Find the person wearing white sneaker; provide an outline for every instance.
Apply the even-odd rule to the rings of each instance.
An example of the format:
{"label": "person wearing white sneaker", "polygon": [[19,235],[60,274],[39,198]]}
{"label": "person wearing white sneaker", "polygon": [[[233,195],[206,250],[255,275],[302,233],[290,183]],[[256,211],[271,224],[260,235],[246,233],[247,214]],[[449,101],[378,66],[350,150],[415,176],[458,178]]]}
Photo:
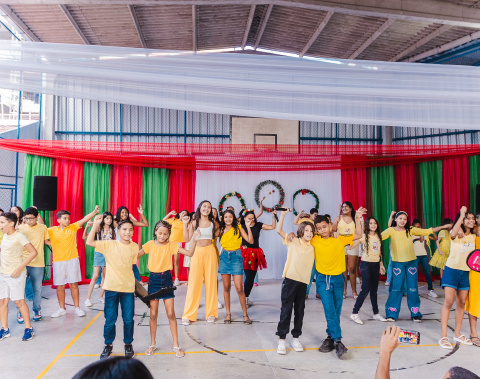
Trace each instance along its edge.
{"label": "person wearing white sneaker", "polygon": [[[94,221],[92,228],[87,238],[87,245],[95,248],[95,250],[104,255],[106,262],[106,274],[104,283],[105,295],[105,300],[104,313],[105,317],[104,336],[104,342],[107,350],[111,352],[111,348],[116,336],[115,332],[119,305],[121,309],[122,315],[124,336],[123,341],[125,345],[125,356],[132,357],[134,353],[131,345],[133,341],[134,325],[134,313],[135,303],[134,299],[135,283],[135,277],[131,266],[136,263],[138,258],[139,246],[131,240],[134,226],[132,221],[128,220],[119,221],[117,229],[120,240],[113,240],[97,241],[95,238],[96,233],[100,230],[100,225],[102,220],[102,216],[97,216]],[[78,307],[75,311],[78,317],[83,313]]]}
{"label": "person wearing white sneaker", "polygon": [[75,315],[79,317],[84,317],[86,315],[84,311],[81,308],[77,307],[75,309]]}
{"label": "person wearing white sneaker", "polygon": [[[91,300],[91,296],[95,287],[95,284],[101,273],[101,284],[100,299],[103,299],[104,293],[103,285],[105,278],[106,269],[105,268],[106,262],[104,256],[98,252],[94,251],[93,271],[87,294],[87,298],[85,301],[85,306],[90,307],[92,306]],[[113,215],[109,212],[104,212],[102,215],[102,221],[100,225],[100,229],[96,235],[96,240],[110,240],[115,239],[115,231],[113,225]],[[89,221],[84,229],[83,238],[85,241],[88,234],[87,232],[89,227],[93,225],[93,221]]]}
{"label": "person wearing white sneaker", "polygon": [[[431,275],[430,271],[429,258],[427,251],[426,241],[424,236],[413,236],[412,238],[414,249],[415,254],[417,259],[417,269],[422,268],[428,286],[429,296],[434,298],[438,297],[433,290],[433,284]],[[415,218],[412,222],[412,226],[417,228],[421,228],[421,221]],[[436,236],[434,237],[428,237],[434,240],[439,239]]]}
{"label": "person wearing white sneaker", "polygon": [[[52,266],[53,270],[53,283],[56,287],[57,298],[59,304],[59,308],[65,310],[65,287],[68,283],[75,308],[79,308],[80,304],[78,282],[82,282],[82,276],[80,266],[79,256],[77,248],[77,231],[92,218],[99,213],[100,209],[98,204],[93,211],[77,222],[71,223],[71,213],[65,210],[57,211],[56,218],[59,225],[48,228],[48,233],[50,238],[52,249],[53,262]],[[54,318],[63,315],[60,310],[54,313],[56,316],[52,315]]]}
{"label": "person wearing white sneaker", "polygon": [[381,317],[379,314],[377,295],[379,279],[380,274],[385,275],[385,268],[382,261],[383,256],[382,251],[382,240],[378,221],[372,217],[368,217],[365,223],[363,235],[360,240],[355,234],[352,248],[359,244],[363,244],[363,254],[360,266],[362,277],[362,284],[361,291],[355,303],[350,319],[359,325],[363,323],[358,314],[368,294],[370,294],[370,299],[372,306],[373,314]]}
{"label": "person wearing white sneaker", "polygon": [[[9,332],[8,325],[8,304],[10,299],[14,302],[20,312],[25,324],[25,328],[30,329],[31,323],[29,313],[29,309],[24,299],[25,294],[26,272],[27,265],[37,256],[37,252],[25,235],[15,230],[15,226],[17,223],[17,214],[10,212],[0,214],[0,228],[3,232],[3,238],[1,242],[0,267],[0,317],[1,329]],[[29,253],[24,259],[24,249]]]}
{"label": "person wearing white sneaker", "polygon": [[373,317],[374,320],[382,322],[386,322],[388,320],[381,315],[379,314],[374,314]]}
{"label": "person wearing white sneaker", "polygon": [[303,320],[305,305],[305,299],[306,289],[311,277],[311,267],[313,266],[315,258],[315,251],[310,242],[313,237],[314,227],[311,222],[301,222],[297,231],[297,236],[290,241],[287,234],[282,229],[285,216],[290,210],[282,211],[277,228],[277,232],[282,238],[284,244],[288,246],[287,259],[285,265],[283,274],[284,280],[282,284],[281,295],[281,301],[282,303],[279,321],[276,334],[279,338],[279,344],[276,352],[280,354],[285,354],[285,337],[289,333],[292,309],[294,313],[294,328],[290,331],[293,337],[292,344],[295,351],[303,351],[303,347],[297,339],[302,333]]}
{"label": "person wearing white sneaker", "polygon": [[[446,342],[440,343],[446,339],[450,312],[456,296],[456,301],[454,335],[454,340],[463,344],[472,345],[471,341],[461,334],[461,330],[465,309],[465,304],[470,288],[469,273],[470,269],[465,261],[470,253],[475,249],[476,235],[474,234],[475,220],[475,214],[466,210],[468,209],[464,206],[460,209],[460,213],[456,216],[455,223],[450,233],[451,238],[450,253],[445,266],[442,279],[442,286],[445,292],[445,297],[441,312],[441,339],[439,343],[445,349]],[[463,237],[458,237],[459,231],[463,231]]]}
{"label": "person wearing white sneaker", "polygon": [[438,298],[438,296],[433,289],[431,290],[429,290],[428,295],[429,296],[433,298]]}

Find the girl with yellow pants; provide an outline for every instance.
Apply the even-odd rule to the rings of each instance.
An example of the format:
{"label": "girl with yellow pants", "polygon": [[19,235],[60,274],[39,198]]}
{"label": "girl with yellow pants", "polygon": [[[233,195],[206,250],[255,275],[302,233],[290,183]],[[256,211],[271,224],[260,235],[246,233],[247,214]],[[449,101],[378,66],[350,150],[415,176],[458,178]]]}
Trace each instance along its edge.
{"label": "girl with yellow pants", "polygon": [[205,200],[201,202],[197,208],[195,219],[191,224],[184,223],[184,237],[186,241],[190,241],[195,230],[200,230],[200,236],[197,242],[194,254],[190,262],[190,271],[188,283],[188,287],[182,320],[182,324],[186,326],[193,321],[197,321],[197,314],[201,298],[202,290],[202,281],[205,285],[206,319],[208,323],[213,323],[218,316],[217,268],[218,264],[217,255],[211,240],[215,237],[218,230],[218,224],[213,217],[211,203]]}

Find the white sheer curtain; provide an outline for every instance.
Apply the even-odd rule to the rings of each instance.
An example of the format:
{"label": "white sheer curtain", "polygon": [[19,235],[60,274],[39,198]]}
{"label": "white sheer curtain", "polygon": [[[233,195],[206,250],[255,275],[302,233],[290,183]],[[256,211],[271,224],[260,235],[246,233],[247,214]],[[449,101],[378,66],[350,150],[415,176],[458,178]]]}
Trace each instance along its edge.
{"label": "white sheer curtain", "polygon": [[[222,197],[229,192],[239,192],[245,200],[247,208],[253,208],[257,214],[259,209],[255,202],[255,190],[258,184],[267,180],[278,181],[285,191],[285,207],[292,207],[293,194],[300,189],[309,189],[316,193],[319,198],[319,211],[323,214],[328,213],[333,217],[338,215],[341,198],[341,170],[327,171],[267,172],[230,172],[208,171],[197,171],[195,200],[197,205],[204,200],[209,200],[216,209]],[[266,256],[268,269],[259,271],[260,279],[281,278],[286,258],[287,249],[282,243],[281,237],[274,231],[262,231],[260,238],[260,245]],[[273,207],[279,200],[278,192],[273,186],[267,185],[261,190],[260,197],[266,195],[264,206]],[[309,211],[315,204],[313,197],[309,195],[298,195],[295,201],[295,209]],[[294,216],[291,212],[286,218],[283,229],[288,232],[296,232],[297,227],[293,225]],[[224,204],[225,208],[230,205],[234,206],[237,216],[241,208],[238,199],[230,198]],[[272,213],[265,212],[258,220],[268,225],[272,223]],[[269,194],[274,189],[275,193]]]}
{"label": "white sheer curtain", "polygon": [[305,59],[277,56],[225,53],[196,54],[185,52],[96,46],[0,41],[0,86],[4,88],[71,97],[155,107],[246,116],[323,122],[460,129],[478,129],[480,125],[480,70],[476,67],[327,59]]}

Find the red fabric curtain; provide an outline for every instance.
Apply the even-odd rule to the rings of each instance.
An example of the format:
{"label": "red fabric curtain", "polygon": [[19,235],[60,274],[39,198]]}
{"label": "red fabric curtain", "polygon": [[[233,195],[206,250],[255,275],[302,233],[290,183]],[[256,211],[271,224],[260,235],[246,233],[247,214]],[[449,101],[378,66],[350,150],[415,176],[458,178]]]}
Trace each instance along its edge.
{"label": "red fabric curtain", "polygon": [[417,197],[421,190],[420,184],[416,180],[415,164],[402,164],[396,166],[396,177],[397,211],[404,211],[408,214],[410,222],[415,218],[420,218]]}
{"label": "red fabric curtain", "polygon": [[[54,164],[53,175],[58,177],[57,209],[54,213],[54,225],[58,225],[56,218],[56,213],[60,210],[68,210],[71,214],[71,223],[76,222],[84,217],[83,204],[83,162],[81,162],[65,159],[56,159]],[[82,283],[89,283],[89,280],[85,280],[85,245],[82,237],[83,229],[80,229],[77,233],[77,247],[79,255],[82,278]]]}
{"label": "red fabric curtain", "polygon": [[0,139],[0,149],[56,158],[107,164],[143,167],[153,167],[177,170],[258,171],[287,171],[304,170],[307,161],[309,170],[325,170],[383,166],[430,161],[458,157],[480,155],[480,145],[336,145],[277,145],[231,144],[193,144],[151,143],[79,141],[18,140]]}
{"label": "red fabric curtain", "polygon": [[367,177],[366,168],[355,168],[353,169],[347,169],[341,170],[341,177],[342,197],[343,201],[350,201],[356,209],[361,206],[366,208],[367,202],[367,183],[366,179]]}
{"label": "red fabric curtain", "polygon": [[[121,206],[127,207],[131,215],[141,222],[141,217],[137,210],[142,201],[143,187],[143,171],[141,167],[124,166],[114,165],[112,171],[112,175],[110,197],[110,206],[114,216],[117,210]],[[134,229],[133,241],[138,243],[141,235],[136,226]],[[155,222],[155,220],[149,220],[149,222]]]}
{"label": "red fabric curtain", "polygon": [[454,219],[462,206],[469,208],[470,204],[469,182],[470,178],[469,173],[469,159],[465,157],[457,158],[445,159],[442,166],[443,168],[442,212],[442,218],[447,217]]}
{"label": "red fabric curtain", "polygon": [[[185,209],[191,212],[196,210],[195,199],[195,194],[196,172],[193,170],[184,170],[174,169],[169,171],[167,204],[166,211],[167,213],[173,210],[179,212],[184,209]],[[179,265],[179,280],[183,281],[188,279],[187,274],[187,269],[183,267],[183,262],[184,256],[180,254]]]}

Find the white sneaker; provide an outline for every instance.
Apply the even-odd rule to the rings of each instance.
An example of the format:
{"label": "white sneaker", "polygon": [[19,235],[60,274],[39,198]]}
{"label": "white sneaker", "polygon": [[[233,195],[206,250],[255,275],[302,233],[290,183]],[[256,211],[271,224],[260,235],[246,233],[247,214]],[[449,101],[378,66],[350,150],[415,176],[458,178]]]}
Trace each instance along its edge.
{"label": "white sneaker", "polygon": [[185,326],[189,326],[190,324],[190,320],[188,319],[182,319],[182,325]]}
{"label": "white sneaker", "polygon": [[292,338],[291,345],[295,352],[300,352],[304,351],[304,349],[300,342],[298,338]]}
{"label": "white sneaker", "polygon": [[84,317],[86,314],[85,313],[81,308],[77,307],[76,309],[75,307],[75,315],[79,317]]}
{"label": "white sneaker", "polygon": [[95,284],[94,287],[94,289],[96,289],[100,288],[100,284]]}
{"label": "white sneaker", "polygon": [[433,291],[435,290],[430,290],[428,294],[428,296],[430,296],[434,298],[438,298],[438,295]]}
{"label": "white sneaker", "polygon": [[357,275],[356,282],[357,284],[361,284],[360,279]]}
{"label": "white sneaker", "polygon": [[364,324],[363,322],[358,315],[359,314],[351,314],[350,317],[351,320],[358,324],[362,325]]}
{"label": "white sneaker", "polygon": [[180,284],[180,282],[178,278],[176,278],[174,282],[174,286],[179,286]]}
{"label": "white sneaker", "polygon": [[374,316],[373,314],[373,319],[378,321],[385,322],[387,321],[387,319],[383,317],[383,316],[379,314],[375,314]]}
{"label": "white sneaker", "polygon": [[104,297],[100,297],[99,300],[100,303],[104,304],[105,302]]}
{"label": "white sneaker", "polygon": [[58,310],[53,313],[50,317],[53,318],[57,318],[63,316],[65,316],[67,312],[66,313],[66,309],[62,308],[59,308]]}
{"label": "white sneaker", "polygon": [[86,307],[92,307],[93,304],[91,303],[90,299],[86,299],[84,303]]}
{"label": "white sneaker", "polygon": [[286,353],[286,351],[285,340],[279,340],[279,343],[277,347],[277,353],[281,355],[285,355]]}
{"label": "white sneaker", "polygon": [[223,307],[223,306],[219,300],[218,302],[218,309],[222,309]]}
{"label": "white sneaker", "polygon": [[384,284],[385,286],[389,286],[391,284],[389,282],[385,282]]}
{"label": "white sneaker", "polygon": [[252,306],[253,304],[250,300],[248,296],[246,299],[246,305],[248,308]]}

